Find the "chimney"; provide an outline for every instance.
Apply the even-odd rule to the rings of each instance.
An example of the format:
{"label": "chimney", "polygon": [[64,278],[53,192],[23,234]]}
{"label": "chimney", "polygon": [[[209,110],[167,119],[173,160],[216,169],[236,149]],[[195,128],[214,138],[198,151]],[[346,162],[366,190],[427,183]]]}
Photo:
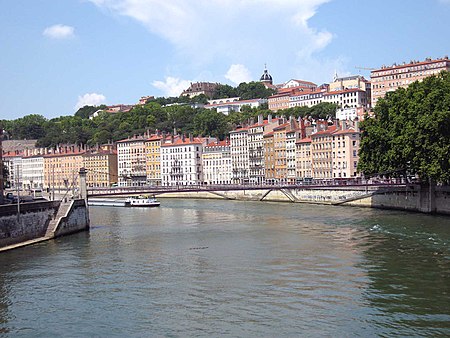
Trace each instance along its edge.
{"label": "chimney", "polygon": [[189,141],[192,142],[193,142],[193,136],[191,132],[189,135]]}
{"label": "chimney", "polygon": [[184,144],[185,140],[185,134],[182,134],[182,141]]}
{"label": "chimney", "polygon": [[268,116],[268,123],[272,123],[272,116],[270,113]]}
{"label": "chimney", "polygon": [[263,124],[263,116],[264,115],[260,114],[258,116],[258,124]]}
{"label": "chimney", "polygon": [[173,145],[174,141],[174,134],[172,134],[171,137],[171,142]]}

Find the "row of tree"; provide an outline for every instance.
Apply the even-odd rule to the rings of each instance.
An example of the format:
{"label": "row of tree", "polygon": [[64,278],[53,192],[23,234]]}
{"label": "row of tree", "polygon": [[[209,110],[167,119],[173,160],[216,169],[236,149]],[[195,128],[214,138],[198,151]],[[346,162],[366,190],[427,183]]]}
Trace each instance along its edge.
{"label": "row of tree", "polygon": [[[240,112],[233,112],[226,116],[213,109],[195,108],[202,104],[206,104],[208,99],[204,94],[191,98],[183,96],[166,98],[162,97],[148,100],[146,104],[135,106],[131,111],[113,114],[106,112],[107,106],[85,106],[81,108],[72,116],[63,116],[49,120],[40,115],[33,114],[14,120],[0,120],[7,137],[11,139],[38,139],[37,145],[43,147],[50,147],[59,144],[86,144],[91,145],[100,144],[127,138],[135,134],[141,134],[148,130],[154,131],[158,130],[169,133],[175,131],[181,133],[216,137],[223,140],[236,126],[247,124],[262,114],[265,119],[271,113],[266,104],[258,108],[244,106]],[[226,85],[218,85],[213,97],[241,97],[241,99],[266,98],[273,94],[274,90],[268,89],[260,82],[241,83],[237,88]],[[277,112],[278,115],[287,117],[291,116],[298,117],[310,116],[315,119],[334,117],[337,106],[329,103],[322,103],[313,107],[296,107]],[[99,112],[98,116],[92,119],[88,118],[95,112]]]}

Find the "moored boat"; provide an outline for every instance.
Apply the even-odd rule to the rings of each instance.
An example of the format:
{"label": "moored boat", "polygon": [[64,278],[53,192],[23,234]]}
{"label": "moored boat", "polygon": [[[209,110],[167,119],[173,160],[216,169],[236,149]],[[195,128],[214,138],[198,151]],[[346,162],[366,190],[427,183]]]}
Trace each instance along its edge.
{"label": "moored boat", "polygon": [[91,206],[105,206],[124,207],[129,206],[130,203],[125,199],[121,199],[103,198],[89,198],[88,201],[88,205]]}
{"label": "moored boat", "polygon": [[126,206],[135,207],[158,207],[160,206],[160,202],[154,197],[156,196],[141,195],[137,195],[139,196],[132,196],[127,198],[126,200],[129,204]]}

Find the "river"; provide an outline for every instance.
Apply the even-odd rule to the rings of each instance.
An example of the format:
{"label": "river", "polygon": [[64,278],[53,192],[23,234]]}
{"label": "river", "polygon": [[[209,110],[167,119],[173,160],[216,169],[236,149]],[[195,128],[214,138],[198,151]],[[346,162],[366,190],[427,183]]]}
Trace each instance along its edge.
{"label": "river", "polygon": [[338,336],[450,336],[450,218],[411,213],[360,208],[303,204],[206,200],[163,199],[161,207],[153,209],[101,207],[90,207],[91,231],[0,254],[0,337],[247,337]]}

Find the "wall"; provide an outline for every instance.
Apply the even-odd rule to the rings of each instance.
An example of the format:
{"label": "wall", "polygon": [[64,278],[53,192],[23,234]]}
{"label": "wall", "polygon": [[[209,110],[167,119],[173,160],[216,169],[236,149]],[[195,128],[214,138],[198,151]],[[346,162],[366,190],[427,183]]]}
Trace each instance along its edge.
{"label": "wall", "polygon": [[[34,241],[45,240],[89,229],[89,214],[84,199],[70,201],[70,204],[62,204],[58,201],[50,202],[38,202],[22,204],[19,219],[17,216],[17,205],[12,205],[0,206],[0,249],[5,249],[11,246],[18,246],[25,245],[27,241],[34,240]],[[48,229],[52,230],[54,228],[55,230],[48,233]]]}
{"label": "wall", "polygon": [[[196,192],[186,192],[168,193],[157,196],[159,197],[192,198],[225,199],[259,201],[291,202],[321,204],[340,205],[404,210],[428,213],[450,214],[450,187],[446,186],[438,186],[430,191],[429,187],[417,185],[411,185],[407,187],[378,187],[374,188],[361,186],[359,187],[336,187],[308,189],[283,189],[279,190],[261,189],[237,190],[209,192],[204,191]],[[435,198],[430,200],[430,193]]]}
{"label": "wall", "polygon": [[85,201],[81,199],[74,201],[65,216],[61,217],[56,228],[54,235],[56,237],[58,237],[86,230],[89,228],[89,219],[88,208],[86,208]]}
{"label": "wall", "polygon": [[0,207],[0,247],[2,247],[22,242],[44,236],[50,221],[56,214],[59,206],[59,202],[35,202],[20,205],[21,210],[19,219],[17,216],[17,205],[8,205]]}

